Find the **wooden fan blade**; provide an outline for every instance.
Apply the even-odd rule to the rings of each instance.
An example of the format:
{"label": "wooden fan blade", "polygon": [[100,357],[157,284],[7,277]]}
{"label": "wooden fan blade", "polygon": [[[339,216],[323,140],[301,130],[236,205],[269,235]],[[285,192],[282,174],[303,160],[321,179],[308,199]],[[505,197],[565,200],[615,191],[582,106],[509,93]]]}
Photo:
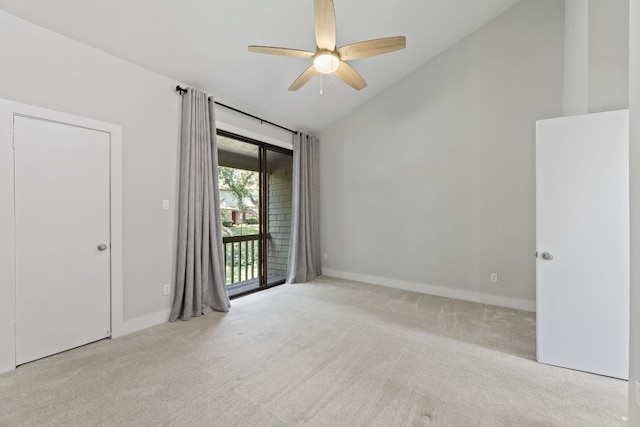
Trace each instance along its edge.
{"label": "wooden fan blade", "polygon": [[305,84],[313,77],[317,74],[317,70],[313,64],[305,70],[291,85],[288,90],[291,91],[296,91],[302,87]]}
{"label": "wooden fan blade", "polygon": [[334,51],[336,46],[336,20],[333,0],[314,0],[314,23],[317,48],[324,50]]}
{"label": "wooden fan blade", "polygon": [[337,50],[341,60],[350,60],[369,57],[386,53],[406,48],[406,36],[397,36],[365,41],[343,46]]}
{"label": "wooden fan blade", "polygon": [[260,53],[274,55],[278,55],[290,57],[305,58],[305,59],[312,58],[316,53],[302,50],[286,48],[265,46],[261,46],[249,45],[248,48],[249,52]]}
{"label": "wooden fan blade", "polygon": [[335,73],[335,75],[346,83],[350,86],[357,90],[360,90],[367,86],[367,84],[361,76],[350,66],[341,60],[339,66]]}

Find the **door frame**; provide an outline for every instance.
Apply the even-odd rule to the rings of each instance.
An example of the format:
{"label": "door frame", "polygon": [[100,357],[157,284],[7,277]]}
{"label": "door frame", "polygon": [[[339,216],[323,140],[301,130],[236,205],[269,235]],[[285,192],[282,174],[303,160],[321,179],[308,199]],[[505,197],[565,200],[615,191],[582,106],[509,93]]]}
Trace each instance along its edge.
{"label": "door frame", "polygon": [[269,284],[268,279],[268,239],[266,238],[268,234],[268,210],[269,205],[268,184],[264,182],[268,169],[266,152],[270,151],[291,156],[293,162],[293,149],[278,145],[235,133],[228,130],[218,128],[215,135],[235,140],[240,142],[254,145],[259,148],[258,164],[260,170],[258,171],[259,177],[260,215],[259,252],[258,258],[259,260],[258,272],[259,288],[235,294],[231,298],[237,298],[276,286],[286,283],[286,279]]}
{"label": "door frame", "polygon": [[0,98],[0,373],[15,369],[16,365],[15,351],[16,343],[15,331],[16,309],[15,228],[13,126],[14,117],[19,116],[71,125],[101,131],[110,134],[110,194],[111,286],[110,290],[111,322],[110,329],[112,336],[124,335],[123,308],[122,195],[122,130],[121,126]]}

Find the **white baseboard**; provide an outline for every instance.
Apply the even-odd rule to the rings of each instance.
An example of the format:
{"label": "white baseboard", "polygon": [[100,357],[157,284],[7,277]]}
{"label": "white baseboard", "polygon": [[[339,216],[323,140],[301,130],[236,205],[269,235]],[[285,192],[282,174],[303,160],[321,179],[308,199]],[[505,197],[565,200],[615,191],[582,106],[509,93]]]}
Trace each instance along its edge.
{"label": "white baseboard", "polygon": [[323,268],[323,275],[343,279],[367,283],[422,293],[474,302],[493,305],[515,309],[534,312],[536,308],[535,301],[500,296],[439,286],[380,277]]}
{"label": "white baseboard", "polygon": [[112,333],[113,338],[122,336],[148,328],[168,321],[171,309],[164,310],[139,317],[122,322],[117,328],[114,326]]}

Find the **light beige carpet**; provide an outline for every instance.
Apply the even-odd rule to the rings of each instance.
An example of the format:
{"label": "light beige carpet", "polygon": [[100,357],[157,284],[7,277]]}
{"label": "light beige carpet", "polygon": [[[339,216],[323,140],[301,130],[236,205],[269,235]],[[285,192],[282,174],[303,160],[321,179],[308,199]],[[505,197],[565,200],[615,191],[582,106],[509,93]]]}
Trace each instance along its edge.
{"label": "light beige carpet", "polygon": [[37,361],[0,376],[0,426],[72,425],[91,426],[135,425],[210,426],[620,426],[620,417],[626,413],[626,382],[535,363],[535,314],[351,282],[322,278],[312,283],[282,286],[233,301],[229,314],[212,313],[189,322],[169,323],[114,340],[107,340]]}

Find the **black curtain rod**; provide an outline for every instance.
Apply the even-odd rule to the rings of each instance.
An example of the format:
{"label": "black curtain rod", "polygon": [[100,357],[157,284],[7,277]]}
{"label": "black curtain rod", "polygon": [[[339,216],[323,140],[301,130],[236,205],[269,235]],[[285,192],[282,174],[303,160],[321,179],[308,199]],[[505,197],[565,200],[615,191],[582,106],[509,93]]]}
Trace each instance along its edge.
{"label": "black curtain rod", "polygon": [[[228,109],[260,121],[262,123],[266,123],[289,132],[293,134],[298,134],[298,132],[261,118],[256,116],[237,109],[233,107],[227,105],[216,101],[214,101],[215,104]],[[175,90],[181,95],[187,92],[187,89],[183,88],[178,85]]]}

